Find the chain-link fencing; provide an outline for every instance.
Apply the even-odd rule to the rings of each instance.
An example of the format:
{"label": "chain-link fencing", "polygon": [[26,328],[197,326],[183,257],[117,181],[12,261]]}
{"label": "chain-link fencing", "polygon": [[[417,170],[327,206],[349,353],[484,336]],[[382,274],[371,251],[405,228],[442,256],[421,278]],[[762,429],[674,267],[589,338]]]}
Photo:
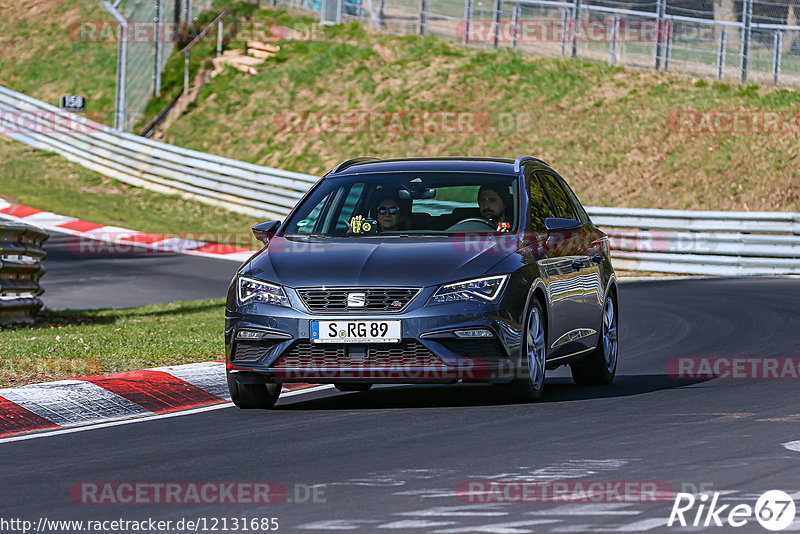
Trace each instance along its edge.
{"label": "chain-link fencing", "polygon": [[[336,23],[357,20],[394,33],[432,34],[479,46],[509,46],[543,54],[578,57],[637,67],[649,67],[699,76],[750,82],[800,85],[800,1],[785,2],[766,0],[595,0],[588,2],[576,0],[293,0],[293,6],[319,11],[322,23]],[[270,0],[261,3],[269,6]]]}
{"label": "chain-link fencing", "polygon": [[118,0],[114,2],[105,1],[100,2],[117,23],[118,56],[114,127],[119,130],[130,131],[146,108],[151,97],[160,93],[160,78],[161,72],[184,34],[187,25],[196,20],[200,13],[211,8],[212,0]]}

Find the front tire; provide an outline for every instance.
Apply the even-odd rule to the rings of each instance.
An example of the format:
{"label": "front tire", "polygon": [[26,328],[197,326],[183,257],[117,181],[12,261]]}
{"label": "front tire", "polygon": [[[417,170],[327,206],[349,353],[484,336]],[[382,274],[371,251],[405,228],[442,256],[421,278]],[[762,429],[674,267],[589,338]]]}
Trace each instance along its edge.
{"label": "front tire", "polygon": [[534,299],[527,316],[525,327],[525,335],[521,349],[521,371],[526,372],[523,377],[515,378],[510,383],[505,385],[511,397],[515,400],[521,402],[532,402],[537,400],[542,396],[546,367],[546,334],[545,317],[542,311],[541,305],[538,300]]}
{"label": "front tire", "polygon": [[618,349],[616,301],[613,295],[609,294],[606,299],[603,310],[603,321],[602,330],[596,349],[583,361],[570,364],[572,377],[576,384],[583,385],[606,385],[612,383],[616,372],[618,357]]}
{"label": "front tire", "polygon": [[280,395],[282,387],[280,383],[258,384],[244,384],[238,383],[234,377],[229,373],[227,373],[227,383],[232,402],[238,407],[242,409],[268,409],[273,407],[277,401]]}

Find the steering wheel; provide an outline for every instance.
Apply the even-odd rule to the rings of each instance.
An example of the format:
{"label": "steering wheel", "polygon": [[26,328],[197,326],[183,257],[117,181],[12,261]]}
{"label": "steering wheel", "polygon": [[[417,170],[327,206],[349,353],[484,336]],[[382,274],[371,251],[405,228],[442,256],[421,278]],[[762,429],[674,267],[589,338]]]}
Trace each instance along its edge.
{"label": "steering wheel", "polygon": [[472,217],[460,221],[445,230],[446,231],[462,230],[463,231],[486,231],[487,227],[492,231],[496,230],[496,225],[490,221],[480,218]]}

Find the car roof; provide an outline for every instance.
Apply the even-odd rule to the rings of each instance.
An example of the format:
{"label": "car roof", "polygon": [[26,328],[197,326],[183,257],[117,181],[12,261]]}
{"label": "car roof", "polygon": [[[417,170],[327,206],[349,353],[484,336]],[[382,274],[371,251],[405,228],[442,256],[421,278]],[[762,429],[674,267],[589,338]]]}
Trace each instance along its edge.
{"label": "car roof", "polygon": [[515,160],[502,158],[448,157],[404,158],[393,159],[357,158],[343,162],[325,176],[341,176],[368,173],[403,172],[476,172],[498,174],[518,175],[514,170]]}

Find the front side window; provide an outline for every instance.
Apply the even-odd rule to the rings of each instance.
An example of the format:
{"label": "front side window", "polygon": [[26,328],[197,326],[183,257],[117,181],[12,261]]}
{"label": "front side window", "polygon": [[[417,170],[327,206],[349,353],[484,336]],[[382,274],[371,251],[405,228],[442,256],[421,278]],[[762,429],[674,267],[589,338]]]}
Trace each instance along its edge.
{"label": "front side window", "polygon": [[283,235],[307,235],[353,237],[366,237],[378,235],[424,234],[449,234],[478,231],[515,231],[518,226],[518,177],[514,175],[462,172],[436,172],[424,173],[391,172],[387,173],[361,174],[327,178],[309,195],[284,227]]}
{"label": "front side window", "polygon": [[551,212],[551,208],[546,194],[535,174],[531,174],[527,181],[529,209],[529,218],[532,231],[545,231],[545,219],[553,216]]}

